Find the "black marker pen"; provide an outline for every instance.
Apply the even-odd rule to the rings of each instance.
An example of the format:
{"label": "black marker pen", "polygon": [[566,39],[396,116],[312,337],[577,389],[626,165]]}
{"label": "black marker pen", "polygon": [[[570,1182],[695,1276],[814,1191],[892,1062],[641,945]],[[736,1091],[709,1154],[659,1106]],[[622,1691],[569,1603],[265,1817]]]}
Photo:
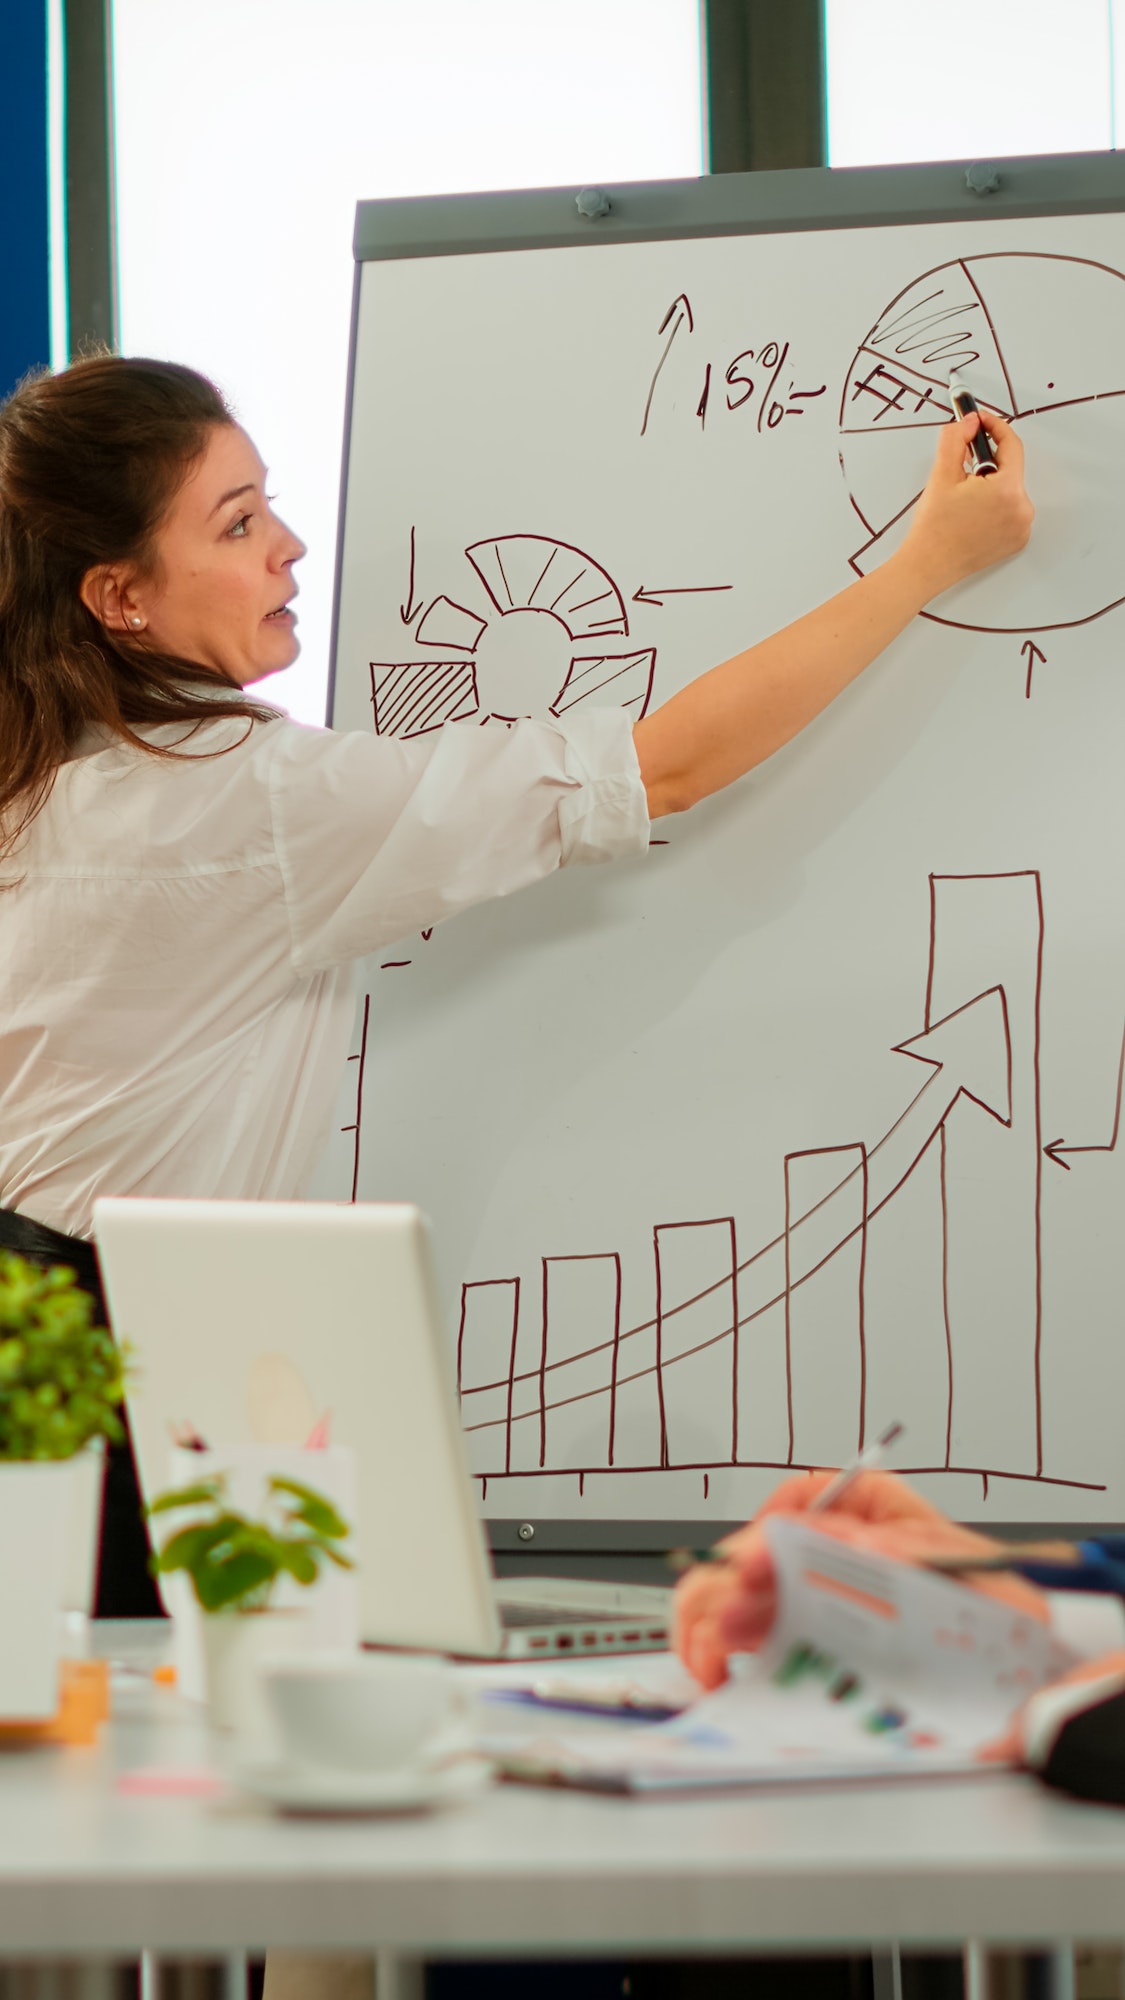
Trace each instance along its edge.
{"label": "black marker pen", "polygon": [[[995,472],[998,468],[991,441],[982,424],[967,446],[968,453],[972,461],[971,470],[973,475],[981,475]],[[951,371],[949,379],[950,399],[957,417],[962,418],[978,412],[979,407],[973,395],[956,374]]]}

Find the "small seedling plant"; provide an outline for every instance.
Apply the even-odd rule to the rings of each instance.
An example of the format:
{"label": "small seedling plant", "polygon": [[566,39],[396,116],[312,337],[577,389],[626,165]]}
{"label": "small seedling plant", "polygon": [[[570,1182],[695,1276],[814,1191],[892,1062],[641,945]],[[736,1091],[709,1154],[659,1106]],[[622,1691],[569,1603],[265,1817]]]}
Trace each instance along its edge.
{"label": "small seedling plant", "polygon": [[78,1286],[75,1273],[66,1267],[42,1268],[13,1253],[0,1250],[0,1461],[48,1461],[69,1459],[98,1437],[117,1442],[125,1435],[119,1411],[125,1394],[128,1358],[106,1327],[93,1324],[95,1300]]}
{"label": "small seedling plant", "polygon": [[326,1561],[346,1570],[355,1566],[340,1546],[351,1529],[324,1495],[295,1480],[275,1475],[267,1481],[263,1518],[253,1520],[229,1506],[227,1474],[218,1474],[158,1496],[147,1510],[150,1517],[182,1509],[193,1509],[194,1519],[171,1535],[151,1561],[154,1575],[186,1571],[201,1609],[206,1613],[229,1611],[258,1612],[270,1609],[279,1578],[288,1575],[304,1588],[315,1583]]}

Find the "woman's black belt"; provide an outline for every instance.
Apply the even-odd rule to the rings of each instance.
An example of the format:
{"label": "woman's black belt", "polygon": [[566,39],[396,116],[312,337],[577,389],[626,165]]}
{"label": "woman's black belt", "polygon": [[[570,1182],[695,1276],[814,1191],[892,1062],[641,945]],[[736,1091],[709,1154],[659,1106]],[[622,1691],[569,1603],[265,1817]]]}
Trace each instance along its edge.
{"label": "woman's black belt", "polygon": [[64,1265],[74,1269],[79,1286],[95,1298],[100,1323],[109,1324],[94,1245],[84,1239],[68,1235],[14,1211],[0,1208],[0,1249],[12,1250],[38,1266]]}
{"label": "woman's black belt", "polygon": [[[125,1441],[110,1447],[107,1458],[94,1615],[101,1617],[136,1618],[162,1616],[163,1608],[149,1569],[151,1551],[144,1519],[127,1414],[123,1411]],[[79,1286],[94,1298],[98,1324],[110,1324],[95,1249],[91,1242],[61,1232],[12,1210],[0,1208],[0,1250],[12,1251],[40,1267],[63,1266],[73,1269]]]}

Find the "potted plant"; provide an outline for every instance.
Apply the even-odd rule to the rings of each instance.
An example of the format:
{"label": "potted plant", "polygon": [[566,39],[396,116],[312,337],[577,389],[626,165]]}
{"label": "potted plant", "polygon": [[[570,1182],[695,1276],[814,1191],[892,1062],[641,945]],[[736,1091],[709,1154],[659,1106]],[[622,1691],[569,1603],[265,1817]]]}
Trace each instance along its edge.
{"label": "potted plant", "polygon": [[295,1608],[276,1604],[278,1587],[286,1577],[304,1589],[316,1583],[326,1562],[346,1570],[355,1566],[341,1546],[351,1529],[328,1499],[300,1481],[277,1474],[267,1478],[262,1516],[254,1520],[230,1505],[227,1474],[221,1472],[159,1495],[147,1510],[150,1516],[189,1510],[191,1518],[164,1541],[151,1566],[157,1576],[185,1572],[200,1611],[209,1718],[216,1727],[251,1736],[263,1734],[259,1681],[261,1660],[270,1651],[292,1645]]}
{"label": "potted plant", "polygon": [[120,1409],[125,1393],[127,1360],[107,1328],[94,1324],[95,1303],[67,1268],[44,1269],[11,1252],[0,1252],[0,1602],[4,1610],[4,1636],[0,1651],[0,1718],[43,1719],[57,1708],[61,1610],[65,1602],[75,1534],[91,1545],[90,1523],[75,1522],[76,1465],[87,1448],[123,1437]]}

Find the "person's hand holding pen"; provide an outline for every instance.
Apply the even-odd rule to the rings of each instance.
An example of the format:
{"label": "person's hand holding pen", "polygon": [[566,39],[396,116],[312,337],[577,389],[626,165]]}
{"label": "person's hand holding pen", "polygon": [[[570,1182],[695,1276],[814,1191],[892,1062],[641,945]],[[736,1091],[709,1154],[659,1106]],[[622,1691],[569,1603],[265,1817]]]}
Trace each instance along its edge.
{"label": "person's hand holding pen", "polygon": [[[781,1482],[749,1524],[718,1545],[724,1560],[699,1565],[682,1578],[675,1597],[674,1645],[687,1667],[706,1688],[716,1687],[725,1679],[730,1654],[758,1650],[769,1632],[777,1611],[776,1586],[768,1546],[760,1525],[770,1515],[804,1516],[837,1475],[828,1471],[797,1475]],[[998,1551],[1000,1545],[952,1522],[895,1474],[865,1470],[855,1476],[833,1505],[816,1520],[817,1528],[854,1546],[911,1562],[927,1563],[936,1557],[985,1555]],[[1049,1615],[1046,1597],[1035,1586],[1001,1570],[967,1576],[964,1581],[1046,1622]]]}
{"label": "person's hand holding pen", "polygon": [[[993,411],[977,407],[974,412],[941,431],[930,477],[913,510],[910,527],[901,549],[901,557],[923,577],[927,601],[958,582],[1016,553],[1028,541],[1035,512],[1024,486],[1024,454],[1022,442],[1014,428]],[[974,437],[983,429],[990,441],[996,470],[986,480],[965,475],[966,454]]]}

